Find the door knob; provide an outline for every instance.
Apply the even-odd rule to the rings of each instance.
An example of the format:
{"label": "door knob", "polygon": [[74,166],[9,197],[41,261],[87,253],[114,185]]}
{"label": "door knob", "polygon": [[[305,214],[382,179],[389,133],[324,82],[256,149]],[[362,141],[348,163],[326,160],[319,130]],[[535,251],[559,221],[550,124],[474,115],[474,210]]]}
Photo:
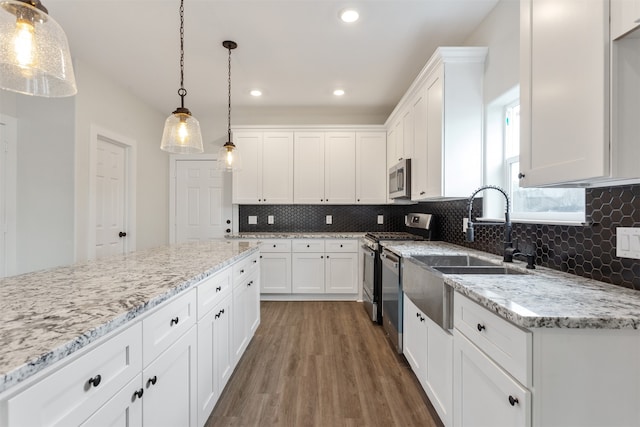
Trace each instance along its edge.
{"label": "door knob", "polygon": [[126,237],[127,233],[125,232],[119,232],[119,236],[120,238],[125,237]]}

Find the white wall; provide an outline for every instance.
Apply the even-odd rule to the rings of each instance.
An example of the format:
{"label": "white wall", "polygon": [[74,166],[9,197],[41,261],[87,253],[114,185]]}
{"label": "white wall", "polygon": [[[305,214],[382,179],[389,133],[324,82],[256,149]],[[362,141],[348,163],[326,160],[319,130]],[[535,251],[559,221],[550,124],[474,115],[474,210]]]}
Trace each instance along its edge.
{"label": "white wall", "polygon": [[137,213],[136,224],[137,230],[136,243],[137,249],[141,249],[168,244],[168,195],[169,181],[168,154],[160,150],[159,146],[166,117],[159,111],[141,102],[125,88],[116,85],[98,71],[82,61],[76,61],[75,72],[79,90],[76,96],[75,158],[76,234],[76,250],[77,260],[87,259],[87,245],[89,229],[89,162],[90,130],[92,125],[135,141],[137,146]]}

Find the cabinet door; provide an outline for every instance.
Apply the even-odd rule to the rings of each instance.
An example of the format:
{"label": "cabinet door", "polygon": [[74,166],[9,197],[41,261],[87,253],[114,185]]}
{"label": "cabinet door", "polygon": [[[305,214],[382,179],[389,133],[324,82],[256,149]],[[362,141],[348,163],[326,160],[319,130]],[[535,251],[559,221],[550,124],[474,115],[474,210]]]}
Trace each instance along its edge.
{"label": "cabinet door", "polygon": [[292,253],[292,289],[293,293],[325,293],[325,278],[324,253]]}
{"label": "cabinet door", "polygon": [[237,146],[241,156],[242,168],[233,172],[232,185],[232,199],[234,204],[255,204],[262,201],[262,184],[260,180],[262,173],[261,153],[263,136],[261,132],[240,131],[233,134],[234,144]]}
{"label": "cabinet door", "polygon": [[403,135],[402,142],[403,140],[401,158],[406,159],[410,159],[413,157],[414,139],[414,113],[413,108],[410,107],[402,113],[402,119]]}
{"label": "cabinet door", "polygon": [[403,329],[403,353],[423,388],[425,388],[427,355],[427,330],[425,320],[426,317],[422,311],[418,309],[408,297],[404,294]]}
{"label": "cabinet door", "polygon": [[80,426],[82,427],[142,427],[142,397],[144,393],[142,386],[142,374],[139,374],[137,377],[124,387],[108,402]]}
{"label": "cabinet door", "polygon": [[156,359],[153,363],[143,370],[144,391],[143,402],[143,418],[145,426],[161,427],[162,426],[173,427],[177,426],[196,427],[197,423],[197,391],[196,362],[197,328],[193,327]]}
{"label": "cabinet door", "polygon": [[[425,94],[425,114],[427,123],[426,128],[426,165],[424,174],[421,178],[425,180],[424,185],[424,189],[420,191],[425,191],[427,197],[435,197],[444,196],[442,182],[443,164],[443,80],[442,67],[438,67],[427,79]],[[475,162],[480,163],[483,159],[477,158]],[[461,180],[464,175],[464,171],[460,171]],[[421,197],[425,196],[420,194]]]}
{"label": "cabinet door", "polygon": [[514,380],[490,359],[461,334],[454,330],[454,398],[454,426],[470,426],[515,427],[531,425],[531,393]]}
{"label": "cabinet door", "polygon": [[261,260],[260,283],[261,293],[266,294],[290,294],[292,290],[291,283],[291,253],[261,253]]}
{"label": "cabinet door", "polygon": [[325,202],[331,204],[351,204],[355,203],[356,172],[355,174],[356,156],[355,133],[351,132],[327,132],[325,136]]}
{"label": "cabinet door", "polygon": [[428,135],[427,110],[427,101],[425,98],[425,91],[422,87],[418,92],[414,99],[412,104],[413,112],[414,138],[414,144],[412,161],[411,166],[411,200],[419,200],[425,198],[427,194],[427,189],[428,157],[427,153]]}
{"label": "cabinet door", "polygon": [[634,30],[640,26],[640,0],[610,0],[611,20],[611,40],[614,40]]}
{"label": "cabinet door", "polygon": [[[609,85],[608,81],[609,65],[609,9],[607,1],[555,0],[521,0],[520,96],[521,114],[520,159],[521,186],[528,187],[588,181],[609,175]],[[563,19],[549,19],[549,10]]]}
{"label": "cabinet door", "polygon": [[391,167],[405,158],[404,149],[404,126],[403,119],[404,113],[403,111],[393,126],[395,137],[395,150],[394,159],[391,163]]}
{"label": "cabinet door", "polygon": [[356,132],[356,204],[382,204],[386,203],[387,197],[387,186],[386,137],[385,132]]}
{"label": "cabinet door", "polygon": [[387,152],[386,156],[387,158],[386,170],[387,170],[397,163],[396,150],[396,135],[395,128],[392,126],[387,132]]}
{"label": "cabinet door", "polygon": [[354,294],[358,292],[358,253],[343,253],[337,252],[335,253],[329,253],[325,254],[325,293],[343,293]]}
{"label": "cabinet door", "polygon": [[260,323],[260,278],[256,271],[254,274],[254,279],[248,283],[248,289],[246,295],[245,309],[248,340],[250,342]]}
{"label": "cabinet door", "polygon": [[294,175],[293,142],[293,132],[264,132],[262,144],[262,202],[269,204],[289,204],[293,203],[293,179]]}
{"label": "cabinet door", "polygon": [[429,318],[426,318],[424,322],[427,326],[426,364],[425,375],[425,390],[430,400],[436,411],[445,425],[452,425],[453,395],[453,336],[447,331],[445,331]]}
{"label": "cabinet door", "polygon": [[324,156],[324,145],[325,137],[323,132],[296,132],[294,136],[294,160],[295,164],[294,173],[294,202],[298,204],[316,204],[323,203],[325,199],[325,191],[324,187],[325,181],[324,175],[325,171],[324,166],[325,161]]}
{"label": "cabinet door", "polygon": [[222,301],[202,319],[198,323],[198,377],[197,381],[198,389],[197,397],[198,405],[198,426],[204,426],[212,411],[231,373],[231,347],[230,343],[231,333],[231,295]]}

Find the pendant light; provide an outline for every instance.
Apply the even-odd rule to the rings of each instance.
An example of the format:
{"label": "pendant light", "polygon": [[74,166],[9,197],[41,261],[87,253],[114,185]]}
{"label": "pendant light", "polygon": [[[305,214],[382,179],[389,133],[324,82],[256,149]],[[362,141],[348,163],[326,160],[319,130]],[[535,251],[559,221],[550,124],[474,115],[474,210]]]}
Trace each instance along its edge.
{"label": "pendant light", "polygon": [[75,95],[77,90],[68,42],[65,33],[58,23],[48,15],[48,11],[39,0],[0,0],[0,88],[23,94],[46,97],[63,97]]}
{"label": "pendant light", "polygon": [[228,49],[228,123],[227,142],[220,148],[218,156],[218,166],[224,171],[238,171],[241,167],[240,156],[237,148],[232,141],[231,124],[231,51],[237,48],[237,42],[227,40],[222,43],[224,48]]}
{"label": "pendant light", "polygon": [[184,86],[184,0],[181,0],[180,9],[180,86],[178,93],[181,99],[181,106],[177,108],[166,120],[161,143],[161,149],[168,152],[181,154],[200,153],[204,152],[200,127],[198,120],[193,117],[189,109],[184,107],[184,98],[187,92]]}

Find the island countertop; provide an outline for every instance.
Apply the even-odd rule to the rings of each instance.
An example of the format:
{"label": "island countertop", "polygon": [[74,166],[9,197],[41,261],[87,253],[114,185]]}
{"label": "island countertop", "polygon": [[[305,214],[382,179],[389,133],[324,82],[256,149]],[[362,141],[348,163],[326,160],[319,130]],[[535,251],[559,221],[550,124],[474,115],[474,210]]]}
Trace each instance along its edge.
{"label": "island countertop", "polygon": [[258,243],[229,240],[220,240],[160,247],[92,261],[0,279],[0,382],[0,393],[132,320],[177,294],[190,288],[205,278],[258,250]]}
{"label": "island countertop", "polygon": [[409,258],[416,255],[469,254],[511,268],[516,269],[525,274],[515,275],[486,275],[478,274],[444,275],[445,283],[453,287],[456,291],[515,324],[524,328],[577,328],[600,329],[640,329],[640,292],[630,289],[538,266],[535,270],[525,270],[525,262],[503,263],[502,257],[456,245],[440,242],[407,242],[385,245],[396,254]]}

